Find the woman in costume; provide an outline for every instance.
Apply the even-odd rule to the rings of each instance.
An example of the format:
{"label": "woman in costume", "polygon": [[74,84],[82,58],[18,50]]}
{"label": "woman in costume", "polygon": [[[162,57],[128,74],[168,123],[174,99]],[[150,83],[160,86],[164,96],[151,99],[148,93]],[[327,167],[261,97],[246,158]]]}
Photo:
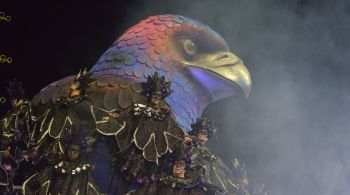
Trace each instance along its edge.
{"label": "woman in costume", "polygon": [[165,81],[165,77],[158,74],[156,71],[153,75],[148,76],[147,82],[141,83],[143,89],[142,93],[148,100],[147,105],[136,101],[128,112],[127,116],[132,116],[127,124],[131,124],[117,136],[117,140],[120,151],[115,154],[115,163],[117,167],[121,167],[121,173],[127,182],[133,182],[137,185],[147,185],[156,179],[157,173],[162,166],[168,163],[166,160],[169,154],[174,153],[178,156],[183,156],[182,149],[182,141],[185,134],[183,131],[177,124],[174,117],[171,113],[169,106],[165,103],[164,99],[171,94],[171,82]]}
{"label": "woman in costume", "polygon": [[170,167],[171,170],[170,173],[166,172],[161,175],[156,182],[152,183],[150,186],[146,186],[138,190],[133,191],[128,193],[128,195],[156,195],[160,194],[169,195],[209,195],[222,194],[217,188],[209,184],[204,183],[197,179],[199,178],[191,177],[188,173],[187,175],[187,170],[190,169],[190,157],[185,155],[183,159],[179,160],[174,159]]}
{"label": "woman in costume", "polygon": [[10,101],[11,101],[12,108],[1,120],[0,127],[2,135],[1,143],[2,147],[12,144],[14,144],[18,147],[15,148],[20,151],[27,149],[30,145],[31,141],[31,133],[33,126],[32,109],[30,101],[25,97],[24,89],[22,87],[22,82],[15,79],[11,81],[10,80],[7,89]]}
{"label": "woman in costume", "polygon": [[80,71],[72,80],[69,86],[60,88],[60,90],[66,91],[65,95],[62,95],[47,105],[40,107],[40,110],[36,110],[38,116],[36,120],[38,125],[33,134],[35,142],[38,147],[38,153],[47,160],[49,164],[54,163],[61,157],[65,150],[62,143],[73,134],[80,133],[87,142],[88,146],[88,151],[92,150],[94,144],[100,135],[113,135],[122,125],[115,120],[117,114],[114,109],[109,111],[93,106],[88,94],[89,84],[95,82],[90,73],[85,69],[84,71]]}
{"label": "woman in costume", "polygon": [[[26,155],[29,151],[32,144],[32,139],[31,134],[35,124],[32,108],[31,102],[25,97],[24,89],[22,87],[22,82],[15,79],[8,82],[8,86],[7,89],[10,101],[11,101],[12,109],[1,119],[0,128],[2,130],[1,135],[1,148],[4,148],[3,154],[9,153],[10,158],[6,158],[3,160],[10,159],[12,165],[10,170],[5,168],[2,171],[6,176],[9,183],[19,186],[31,175],[33,174],[32,163],[32,159],[27,155]],[[8,165],[3,167],[9,167]]]}
{"label": "woman in costume", "polygon": [[83,153],[83,148],[84,144],[81,135],[74,134],[72,138],[68,143],[63,158],[53,165],[48,167],[33,175],[28,180],[24,182],[23,189],[24,195],[32,195],[36,194],[41,195],[57,195],[61,194],[70,195],[95,195],[99,193],[91,175],[91,170],[94,166],[85,160]]}
{"label": "woman in costume", "polygon": [[249,194],[244,188],[244,181],[247,181],[245,169],[241,170],[242,166],[236,165],[238,166],[234,170],[230,170],[221,159],[214,154],[206,145],[208,138],[212,137],[216,133],[217,129],[214,124],[214,122],[210,120],[206,117],[198,118],[195,124],[191,124],[192,130],[187,133],[193,137],[191,138],[184,138],[192,140],[191,144],[188,145],[186,150],[187,150],[191,157],[192,162],[191,167],[198,170],[199,176],[204,182],[212,185],[217,186],[223,191],[230,194],[245,195]]}

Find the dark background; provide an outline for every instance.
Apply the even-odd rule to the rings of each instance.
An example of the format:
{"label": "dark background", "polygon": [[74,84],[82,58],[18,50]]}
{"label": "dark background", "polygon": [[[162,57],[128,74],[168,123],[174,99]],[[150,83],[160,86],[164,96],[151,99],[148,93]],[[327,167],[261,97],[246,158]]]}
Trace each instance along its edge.
{"label": "dark background", "polygon": [[[10,23],[0,21],[0,53],[13,57],[13,64],[0,64],[0,96],[6,96],[5,85],[7,80],[15,77],[23,80],[27,95],[31,97],[48,84],[65,76],[75,74],[79,69],[91,66],[124,30],[147,16],[166,13],[179,14],[199,20],[209,25],[226,39],[232,50],[243,59],[251,74],[253,82],[252,93],[248,99],[231,98],[220,101],[209,106],[208,112],[220,128],[217,138],[210,141],[210,147],[227,161],[234,155],[246,162],[249,177],[264,183],[271,194],[282,195],[339,194],[343,195],[350,194],[350,158],[348,150],[350,146],[350,80],[349,76],[350,70],[350,3],[345,0],[334,1],[290,0],[222,0],[218,1],[198,0],[177,1],[151,0],[106,1],[92,2],[83,1],[61,2],[24,2],[4,0],[0,4],[0,9],[13,17]],[[0,103],[0,114],[4,113],[8,105]]]}

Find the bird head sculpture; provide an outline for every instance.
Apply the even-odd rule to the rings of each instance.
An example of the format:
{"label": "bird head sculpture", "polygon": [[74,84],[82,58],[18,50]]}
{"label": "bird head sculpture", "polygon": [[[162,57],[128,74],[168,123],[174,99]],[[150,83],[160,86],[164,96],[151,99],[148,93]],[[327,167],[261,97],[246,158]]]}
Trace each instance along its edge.
{"label": "bird head sculpture", "polygon": [[147,76],[157,71],[173,83],[172,89],[175,93],[166,99],[167,103],[171,106],[177,118],[178,123],[183,127],[190,130],[190,124],[194,122],[202,113],[205,108],[208,104],[223,98],[241,94],[248,96],[251,89],[251,80],[249,72],[240,58],[230,51],[229,47],[223,38],[208,26],[192,19],[177,15],[159,15],[157,16],[152,16],[131,27],[121,36],[114,43],[102,56],[92,68],[90,71],[95,74],[114,74],[130,78],[138,82],[145,81]]}
{"label": "bird head sculpture", "polygon": [[[158,72],[160,76],[164,76],[166,83],[171,82],[171,95],[164,98],[176,117],[176,122],[183,128],[188,131],[200,116],[208,104],[227,97],[239,95],[248,96],[251,89],[251,79],[248,71],[241,59],[231,52],[227,44],[223,38],[209,27],[197,21],[178,15],[159,15],[150,17],[133,26],[117,39],[111,47],[107,50],[90,70],[93,82],[88,83],[87,95],[80,105],[68,107],[72,114],[79,113],[79,117],[75,117],[75,126],[82,126],[82,129],[95,129],[105,135],[112,135],[117,138],[119,148],[122,148],[118,140],[123,140],[126,146],[135,140],[136,134],[132,137],[128,136],[129,131],[120,131],[129,125],[128,121],[119,124],[112,120],[114,125],[119,125],[115,128],[105,125],[106,121],[103,116],[108,113],[107,119],[118,116],[121,110],[127,110],[134,102],[143,104],[147,103],[147,99],[142,93],[142,87],[141,83],[147,81],[148,76]],[[74,75],[61,79],[46,86],[32,99],[33,109],[38,120],[41,124],[38,134],[40,139],[47,134],[53,138],[58,139],[53,130],[57,130],[59,137],[66,122],[60,122],[60,116],[66,117],[65,112],[54,112],[52,116],[48,114],[60,97],[67,97],[67,92],[75,79]],[[96,159],[98,163],[110,163],[107,161],[100,162],[101,156],[108,158],[109,154],[100,145],[96,158],[90,157]],[[146,143],[162,144],[163,142],[155,141],[155,134],[151,134],[150,139],[144,135],[145,139],[151,140]],[[169,150],[167,146],[163,153],[157,149],[156,159]],[[98,171],[103,178],[107,178],[105,172],[102,170]],[[177,125],[168,125],[169,128],[178,127]],[[182,139],[183,135],[172,137]],[[101,185],[109,183],[101,180]],[[104,166],[101,164],[97,167],[109,167],[109,165]],[[127,139],[122,139],[125,132]],[[89,111],[80,111],[86,109],[86,104]],[[113,131],[117,128],[117,133]]]}

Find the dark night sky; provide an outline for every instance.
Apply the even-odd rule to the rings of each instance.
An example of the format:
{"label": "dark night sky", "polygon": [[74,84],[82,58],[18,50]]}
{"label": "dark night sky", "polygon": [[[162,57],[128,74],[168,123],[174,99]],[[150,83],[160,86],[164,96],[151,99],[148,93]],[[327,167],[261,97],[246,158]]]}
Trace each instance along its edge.
{"label": "dark night sky", "polygon": [[[229,98],[208,106],[209,116],[216,120],[221,130],[217,139],[211,141],[210,146],[227,161],[233,153],[247,162],[248,172],[250,176],[266,183],[267,189],[273,194],[306,194],[350,194],[350,158],[348,153],[350,134],[349,130],[350,122],[350,43],[349,39],[350,25],[350,3],[345,0],[334,1],[290,0],[230,0],[214,1],[204,0],[170,1],[152,0],[104,1],[40,2],[27,1],[4,1],[0,2],[0,12],[4,11],[13,18],[9,24],[0,20],[0,53],[13,57],[13,64],[0,64],[0,96],[6,96],[4,88],[7,80],[15,77],[23,80],[28,96],[31,97],[48,84],[65,76],[73,74],[83,67],[91,67],[102,54],[124,30],[147,16],[165,13],[181,14],[202,21],[210,26],[225,38],[233,51],[243,59],[251,74],[253,82],[253,88],[250,97],[246,99]],[[0,105],[0,114],[5,111],[6,105]]]}

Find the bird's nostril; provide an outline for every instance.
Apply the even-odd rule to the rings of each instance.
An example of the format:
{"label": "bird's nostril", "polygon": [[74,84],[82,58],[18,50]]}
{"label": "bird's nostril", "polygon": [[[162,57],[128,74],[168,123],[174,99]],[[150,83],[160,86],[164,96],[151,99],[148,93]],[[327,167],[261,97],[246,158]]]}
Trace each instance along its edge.
{"label": "bird's nostril", "polygon": [[224,59],[228,59],[230,57],[226,54],[221,54],[223,55],[219,55],[216,60],[217,61]]}

